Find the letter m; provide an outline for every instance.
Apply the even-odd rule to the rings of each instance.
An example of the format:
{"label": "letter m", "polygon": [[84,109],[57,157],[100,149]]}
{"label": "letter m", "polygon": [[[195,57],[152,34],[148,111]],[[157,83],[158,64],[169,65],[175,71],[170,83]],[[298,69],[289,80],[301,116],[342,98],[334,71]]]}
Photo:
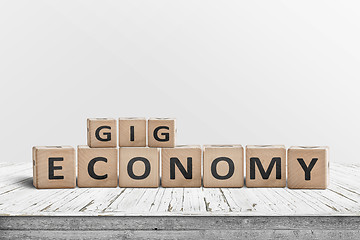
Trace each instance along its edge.
{"label": "letter m", "polygon": [[281,179],[281,159],[280,157],[276,157],[272,158],[267,170],[265,171],[259,158],[255,157],[251,157],[253,158],[250,158],[250,179],[255,179],[255,162],[257,166],[263,179],[268,179],[275,164],[276,164],[276,179]]}

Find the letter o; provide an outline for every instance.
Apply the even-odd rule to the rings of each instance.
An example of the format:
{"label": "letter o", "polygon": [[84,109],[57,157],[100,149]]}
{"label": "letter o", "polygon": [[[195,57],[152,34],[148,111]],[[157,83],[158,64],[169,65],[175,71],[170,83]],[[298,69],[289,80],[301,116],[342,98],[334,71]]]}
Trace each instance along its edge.
{"label": "letter o", "polygon": [[[219,157],[214,160],[211,165],[211,172],[212,174],[216,179],[223,180],[229,179],[233,174],[234,172],[234,163],[230,158],[224,157]],[[220,161],[224,161],[228,163],[229,167],[229,170],[227,174],[223,176],[221,176],[218,174],[216,169],[217,165]]]}
{"label": "letter o", "polygon": [[[140,180],[144,179],[149,176],[151,170],[151,166],[149,160],[143,157],[134,157],[136,158],[132,158],[128,163],[127,168],[128,175],[133,179]],[[135,175],[133,171],[133,166],[135,162],[136,162],[139,161],[143,162],[145,166],[145,170],[143,174],[139,176]]]}

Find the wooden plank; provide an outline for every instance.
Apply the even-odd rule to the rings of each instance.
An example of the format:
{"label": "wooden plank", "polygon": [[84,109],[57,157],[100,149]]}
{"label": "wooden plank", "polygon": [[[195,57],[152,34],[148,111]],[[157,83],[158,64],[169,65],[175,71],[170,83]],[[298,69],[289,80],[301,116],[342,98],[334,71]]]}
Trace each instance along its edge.
{"label": "wooden plank", "polygon": [[228,212],[230,211],[230,207],[223,194],[221,193],[220,188],[202,188],[203,194],[204,196],[205,208],[207,212]]}
{"label": "wooden plank", "polygon": [[31,164],[25,164],[6,164],[1,169],[6,175],[4,182],[0,182],[0,215],[50,215],[63,216],[76,215],[99,216],[103,215],[130,216],[170,216],[193,215],[216,216],[259,215],[263,216],[308,215],[360,215],[360,185],[356,183],[359,175],[360,165],[348,165],[332,164],[330,170],[330,184],[327,190],[294,190],[286,188],[174,188],[87,188],[37,190],[32,185],[32,175]]}
{"label": "wooden plank", "polygon": [[256,205],[251,199],[247,193],[247,188],[242,188],[240,189],[222,189],[224,193],[224,194],[227,198],[233,212],[237,212],[237,211],[245,213],[250,213],[257,210],[255,209]]}
{"label": "wooden plank", "polygon": [[294,230],[290,229],[286,230],[229,230],[209,230],[197,231],[191,230],[171,231],[158,231],[154,230],[142,231],[133,231],[129,230],[115,231],[53,231],[4,231],[0,233],[0,237],[6,239],[129,239],[127,238],[136,239],[250,239],[261,239],[265,240],[270,239],[315,239],[322,240],[355,239],[359,236],[360,230],[308,230]]}
{"label": "wooden plank", "polygon": [[299,230],[303,229],[336,230],[360,230],[360,218],[355,216],[253,216],[120,216],[105,216],[101,217],[83,216],[70,216],[64,217],[44,216],[31,216],[3,217],[0,217],[0,231],[11,230],[48,230],[67,231],[106,230],[110,231],[115,230],[168,230],[219,230],[223,229],[252,230],[284,230],[288,229]]}
{"label": "wooden plank", "polygon": [[152,208],[152,212],[156,211],[157,212],[183,212],[184,192],[184,188],[163,188],[164,190],[163,196],[161,197],[161,201],[157,205]]}
{"label": "wooden plank", "polygon": [[164,200],[165,192],[169,192],[172,190],[169,188],[164,188],[160,187],[155,196],[154,200],[151,205],[149,211],[151,213],[159,212],[158,211],[160,207],[160,206],[164,205]]}
{"label": "wooden plank", "polygon": [[204,198],[202,188],[185,188],[184,191],[184,195],[183,208],[185,213],[196,213],[205,212],[206,210],[206,206],[203,200]]}
{"label": "wooden plank", "polygon": [[110,188],[106,189],[101,189],[104,191],[99,191],[99,194],[93,194],[91,198],[87,201],[89,202],[79,210],[80,212],[90,214],[96,214],[100,215],[104,212],[106,211],[107,207],[121,195],[123,190],[125,189],[113,188]]}

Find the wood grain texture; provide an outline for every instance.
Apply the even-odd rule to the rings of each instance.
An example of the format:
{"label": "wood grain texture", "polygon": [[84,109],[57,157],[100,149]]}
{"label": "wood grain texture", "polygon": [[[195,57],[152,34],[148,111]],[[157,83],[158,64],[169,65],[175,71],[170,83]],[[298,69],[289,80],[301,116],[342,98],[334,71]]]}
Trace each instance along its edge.
{"label": "wood grain texture", "polygon": [[49,238],[96,239],[134,238],[139,239],[191,239],[195,238],[199,239],[242,239],[246,238],[267,239],[281,238],[292,239],[356,239],[360,232],[360,217],[342,216],[323,217],[321,216],[303,217],[291,216],[275,217],[263,216],[259,217],[247,216],[158,216],[147,217],[145,216],[119,217],[27,217],[19,216],[21,217],[0,217],[0,238],[4,239],[11,238],[45,239]]}
{"label": "wood grain texture", "polygon": [[[200,146],[189,146],[185,145],[183,146],[178,146],[174,148],[162,148],[161,153],[162,174],[161,185],[164,187],[201,187],[201,154],[202,150]],[[171,169],[173,165],[174,173],[173,180],[171,177]],[[182,166],[184,171],[187,175],[185,176],[180,170],[180,166]],[[178,161],[179,166],[173,162]]]}
{"label": "wood grain texture", "polygon": [[64,189],[44,189],[38,190],[32,186],[32,164],[29,162],[24,164],[18,163],[14,164],[0,163],[0,215],[5,216],[138,216],[360,216],[360,186],[358,182],[360,175],[360,165],[347,165],[332,163],[330,167],[330,182],[327,190],[309,189],[267,188],[216,188],[132,188],[86,188]]}
{"label": "wood grain texture", "polygon": [[[243,187],[244,183],[244,162],[243,157],[244,153],[242,145],[205,145],[203,149],[203,187]],[[217,158],[218,162],[214,163]],[[213,171],[216,175],[217,174],[215,178]]]}
{"label": "wood grain texture", "polygon": [[175,140],[176,130],[175,119],[167,118],[150,118],[148,121],[148,146],[150,147],[167,148],[171,148],[175,147]]}
{"label": "wood grain texture", "polygon": [[[286,187],[286,150],[285,146],[281,145],[247,145],[246,148],[246,186],[249,187]],[[271,170],[270,175],[265,178],[260,171],[261,167],[265,173]],[[251,170],[253,166],[253,173],[254,177],[252,180],[251,174]],[[279,158],[279,162],[274,162],[275,158]],[[277,167],[280,167],[280,172],[277,171]],[[254,159],[258,160],[257,163]]]}
{"label": "wood grain texture", "polygon": [[147,121],[145,118],[119,118],[119,147],[146,147],[147,133],[146,129]]}
{"label": "wood grain texture", "polygon": [[[228,229],[247,230],[284,230],[291,229],[295,230],[310,229],[334,230],[338,229],[349,230],[359,230],[360,222],[360,218],[356,216],[255,216],[120,216],[103,216],[99,217],[89,216],[63,216],[65,217],[51,216],[44,217],[36,216],[10,216],[6,217],[0,217],[0,230],[9,230],[13,229],[22,230],[33,230],[82,231],[91,230],[95,231],[104,230],[160,230],[205,230],[209,229],[214,230]],[[314,224],[314,219],[316,219],[316,227]],[[4,224],[7,218],[8,222]],[[226,221],[219,221],[221,219]]]}
{"label": "wood grain texture", "polygon": [[91,148],[87,146],[78,146],[78,168],[77,183],[78,187],[117,187],[118,183],[117,167],[118,159],[118,148]]}
{"label": "wood grain texture", "polygon": [[[160,174],[159,170],[160,160],[160,153],[159,149],[155,148],[139,148],[133,147],[129,148],[121,147],[119,151],[119,187],[135,187],[139,188],[152,187],[159,187],[160,183]],[[135,176],[131,177],[129,174],[128,168],[130,165],[130,172]],[[129,162],[133,161],[133,163]]]}
{"label": "wood grain texture", "polygon": [[117,147],[117,123],[116,119],[108,118],[89,118],[91,119],[87,119],[87,142],[88,146],[94,148],[98,147],[101,148],[110,147],[112,148]]}
{"label": "wood grain texture", "polygon": [[90,230],[84,231],[55,231],[51,230],[41,231],[11,231],[3,231],[0,236],[5,239],[87,239],[187,239],[265,239],[299,239],[304,240],[308,239],[315,240],[320,240],[357,239],[360,232],[360,230],[345,230],[341,229],[331,230],[308,229],[298,230],[287,229],[283,230],[239,230],[233,229],[213,230],[210,229],[206,230],[164,230],[160,231],[156,230],[110,230],[94,231]]}
{"label": "wood grain texture", "polygon": [[37,188],[41,189],[54,188],[74,188],[76,184],[75,161],[75,149],[70,146],[38,146],[32,148],[33,154],[33,185]]}
{"label": "wood grain texture", "polygon": [[[329,153],[329,147],[311,146],[293,146],[288,149],[288,187],[294,189],[298,188],[303,189],[326,189],[328,185],[328,169],[329,161],[328,157]],[[309,169],[309,174],[305,174],[304,168]],[[301,160],[303,165],[301,165]]]}

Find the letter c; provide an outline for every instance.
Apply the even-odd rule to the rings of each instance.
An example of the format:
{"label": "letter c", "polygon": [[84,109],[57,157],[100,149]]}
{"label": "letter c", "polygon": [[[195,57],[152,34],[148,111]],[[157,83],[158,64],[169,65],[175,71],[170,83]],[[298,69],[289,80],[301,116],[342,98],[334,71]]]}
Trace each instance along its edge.
{"label": "letter c", "polygon": [[91,177],[95,179],[100,180],[106,179],[108,175],[107,174],[103,175],[97,175],[94,171],[94,166],[96,162],[101,161],[105,162],[106,164],[107,160],[107,159],[103,157],[98,157],[94,158],[89,162],[88,167],[88,172]]}

